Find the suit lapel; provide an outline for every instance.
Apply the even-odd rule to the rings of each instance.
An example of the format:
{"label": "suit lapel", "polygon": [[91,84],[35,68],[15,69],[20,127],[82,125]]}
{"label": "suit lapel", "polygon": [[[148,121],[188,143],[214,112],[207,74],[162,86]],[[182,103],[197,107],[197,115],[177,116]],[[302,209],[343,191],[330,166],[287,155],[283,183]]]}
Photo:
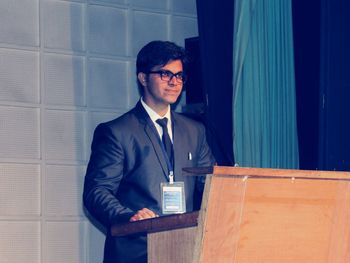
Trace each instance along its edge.
{"label": "suit lapel", "polygon": [[164,174],[167,179],[168,177],[168,170],[164,154],[163,153],[160,145],[160,141],[159,136],[154,132],[157,132],[154,127],[153,123],[151,123],[145,125],[145,131],[151,142],[153,146],[154,150],[162,168]]}
{"label": "suit lapel", "polygon": [[164,154],[163,153],[160,144],[161,142],[156,129],[152,121],[145,110],[140,102],[137,103],[136,108],[137,115],[140,121],[144,126],[144,129],[146,134],[151,142],[152,145],[156,154],[158,160],[162,168],[165,177],[168,178],[168,170]]}

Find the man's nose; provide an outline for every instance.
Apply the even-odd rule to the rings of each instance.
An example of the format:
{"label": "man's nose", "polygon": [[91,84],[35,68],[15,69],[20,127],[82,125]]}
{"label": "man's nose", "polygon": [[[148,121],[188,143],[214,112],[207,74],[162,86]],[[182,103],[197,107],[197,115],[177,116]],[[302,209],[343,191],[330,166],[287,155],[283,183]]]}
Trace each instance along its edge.
{"label": "man's nose", "polygon": [[169,85],[174,86],[178,84],[177,81],[176,77],[175,76],[174,74],[173,77],[172,75],[168,82]]}

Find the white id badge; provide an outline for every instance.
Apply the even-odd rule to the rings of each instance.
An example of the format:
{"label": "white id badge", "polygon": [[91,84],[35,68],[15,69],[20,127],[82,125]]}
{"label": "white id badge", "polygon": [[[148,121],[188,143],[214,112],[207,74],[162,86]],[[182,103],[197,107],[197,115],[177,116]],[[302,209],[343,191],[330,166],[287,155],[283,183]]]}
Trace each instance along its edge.
{"label": "white id badge", "polygon": [[184,182],[176,182],[172,183],[161,183],[162,208],[162,213],[165,214],[185,213],[186,211]]}

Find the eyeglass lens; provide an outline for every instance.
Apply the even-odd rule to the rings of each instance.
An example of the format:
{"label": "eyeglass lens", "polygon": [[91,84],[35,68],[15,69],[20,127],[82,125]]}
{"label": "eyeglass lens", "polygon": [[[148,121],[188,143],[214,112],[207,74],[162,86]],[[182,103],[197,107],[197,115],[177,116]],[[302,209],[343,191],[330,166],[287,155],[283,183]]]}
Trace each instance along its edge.
{"label": "eyeglass lens", "polygon": [[159,71],[150,71],[149,73],[159,74],[161,80],[169,82],[175,77],[176,81],[179,83],[184,83],[185,81],[185,75],[181,72],[175,73],[175,74],[170,71],[165,70],[161,70]]}

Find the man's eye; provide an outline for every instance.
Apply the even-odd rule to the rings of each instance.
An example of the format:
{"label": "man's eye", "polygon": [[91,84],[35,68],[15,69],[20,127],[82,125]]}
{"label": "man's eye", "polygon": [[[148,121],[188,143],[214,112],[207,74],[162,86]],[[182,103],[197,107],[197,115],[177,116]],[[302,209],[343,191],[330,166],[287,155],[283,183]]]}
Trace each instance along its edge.
{"label": "man's eye", "polygon": [[172,75],[172,73],[168,71],[163,71],[162,73],[161,71],[161,76],[164,77],[171,77]]}
{"label": "man's eye", "polygon": [[182,80],[183,78],[183,73],[179,73],[175,75],[176,78]]}

